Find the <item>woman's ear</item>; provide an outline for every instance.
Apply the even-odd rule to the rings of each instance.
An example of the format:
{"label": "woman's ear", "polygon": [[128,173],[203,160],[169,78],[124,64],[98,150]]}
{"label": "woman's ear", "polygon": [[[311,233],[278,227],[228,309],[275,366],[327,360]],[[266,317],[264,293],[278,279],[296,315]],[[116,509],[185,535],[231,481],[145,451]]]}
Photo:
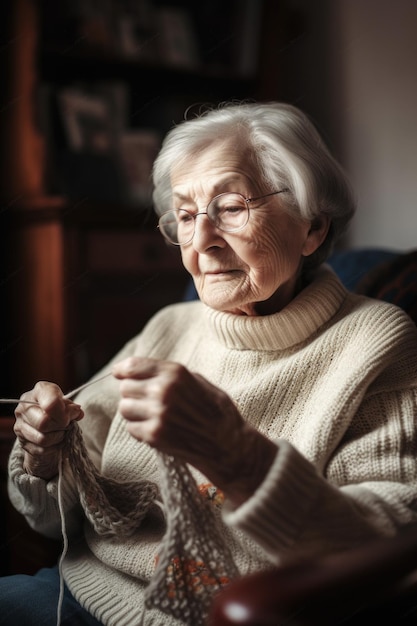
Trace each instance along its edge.
{"label": "woman's ear", "polygon": [[303,256],[309,256],[315,252],[318,249],[325,239],[329,230],[330,225],[330,221],[329,217],[325,215],[321,215],[321,216],[314,218],[311,223],[303,248],[302,252]]}

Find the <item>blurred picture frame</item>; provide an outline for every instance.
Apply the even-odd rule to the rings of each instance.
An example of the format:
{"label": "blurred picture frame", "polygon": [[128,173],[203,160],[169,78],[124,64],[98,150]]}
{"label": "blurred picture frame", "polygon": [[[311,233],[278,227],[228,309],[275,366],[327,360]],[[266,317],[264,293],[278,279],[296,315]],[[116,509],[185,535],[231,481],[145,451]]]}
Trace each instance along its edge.
{"label": "blurred picture frame", "polygon": [[62,90],[57,95],[57,102],[60,113],[63,139],[57,149],[57,172],[63,192],[72,200],[87,198],[93,201],[119,203],[123,198],[124,189],[117,149],[119,136],[124,126],[124,103],[117,89],[105,88],[100,89],[96,85],[96,91],[90,92],[75,87]]}
{"label": "blurred picture frame", "polygon": [[151,177],[153,164],[159,150],[161,143],[161,139],[158,133],[150,129],[127,130],[121,134],[119,144],[120,161],[127,192],[127,199],[129,203],[144,205],[150,203],[152,190]]}
{"label": "blurred picture frame", "polygon": [[102,99],[84,94],[80,91],[67,89],[61,92],[58,96],[63,124],[68,144],[68,148],[76,152],[109,153],[114,145],[114,139],[112,129],[112,123],[108,103]]}
{"label": "blurred picture frame", "polygon": [[157,21],[159,37],[159,50],[161,62],[170,65],[189,68],[195,68],[200,64],[197,42],[192,21],[186,10],[175,7],[162,7],[157,10]]}
{"label": "blurred picture frame", "polygon": [[76,152],[85,151],[99,153],[111,152],[115,149],[118,134],[125,128],[127,117],[127,98],[126,87],[121,83],[97,83],[94,89],[70,88],[61,90],[58,95],[58,104],[67,141],[68,148]]}

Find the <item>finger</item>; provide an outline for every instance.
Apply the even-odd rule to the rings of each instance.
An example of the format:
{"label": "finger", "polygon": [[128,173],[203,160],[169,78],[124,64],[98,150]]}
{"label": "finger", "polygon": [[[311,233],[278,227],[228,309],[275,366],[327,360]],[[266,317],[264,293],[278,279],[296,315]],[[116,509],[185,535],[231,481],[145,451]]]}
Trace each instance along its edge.
{"label": "finger", "polygon": [[113,376],[119,379],[131,378],[138,379],[145,379],[153,376],[158,372],[160,361],[153,359],[138,357],[130,357],[115,364],[112,369]]}
{"label": "finger", "polygon": [[57,428],[49,414],[40,407],[36,406],[28,406],[24,404],[20,404],[16,407],[15,414],[16,420],[14,429],[17,436],[22,433],[25,437],[31,434],[33,431],[42,433],[58,429]]}
{"label": "finger", "polygon": [[84,416],[84,412],[82,409],[81,405],[78,404],[69,399],[65,399],[66,407],[66,416],[70,422],[75,421],[80,421]]}
{"label": "finger", "polygon": [[22,394],[21,399],[37,401],[41,407],[47,410],[56,404],[61,402],[63,398],[63,393],[60,387],[54,383],[43,381],[39,381],[31,391]]}
{"label": "finger", "polygon": [[43,449],[53,447],[59,444],[64,439],[67,429],[64,425],[54,428],[53,429],[48,421],[44,428],[42,423],[40,428],[38,424],[35,425],[31,422],[24,420],[26,419],[18,418],[14,426],[14,431],[22,446],[26,448],[27,444],[31,444],[40,449]]}
{"label": "finger", "polygon": [[70,422],[80,420],[84,415],[80,405],[74,403],[69,400],[64,402],[61,410],[56,407],[52,407],[48,411],[38,406],[29,406],[22,404],[18,405],[15,411],[16,420],[15,427],[16,434],[23,431],[33,430],[42,433],[47,433],[65,430]]}
{"label": "finger", "polygon": [[61,447],[65,437],[66,431],[56,431],[46,435],[37,431],[27,432],[25,437],[23,434],[18,436],[18,439],[23,450],[24,450],[32,455],[50,454],[52,451],[57,450]]}
{"label": "finger", "polygon": [[126,422],[126,429],[129,434],[139,441],[146,443],[156,448],[156,439],[154,435],[154,431],[147,422]]}
{"label": "finger", "polygon": [[160,415],[161,411],[160,404],[156,399],[145,398],[137,398],[130,396],[122,398],[119,403],[119,411],[126,420],[133,421],[144,421],[155,418],[155,417]]}
{"label": "finger", "polygon": [[121,379],[119,385],[119,391],[122,398],[128,398],[141,399],[147,397],[149,394],[148,384],[147,383],[148,379],[145,380],[139,379],[125,378],[127,379]]}

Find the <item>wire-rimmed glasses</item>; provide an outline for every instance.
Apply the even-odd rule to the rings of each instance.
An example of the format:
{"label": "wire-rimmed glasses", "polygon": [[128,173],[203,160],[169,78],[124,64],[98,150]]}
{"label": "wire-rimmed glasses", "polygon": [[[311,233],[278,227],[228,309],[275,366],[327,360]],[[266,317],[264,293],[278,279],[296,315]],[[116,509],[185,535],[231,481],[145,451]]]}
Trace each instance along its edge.
{"label": "wire-rimmed glasses", "polygon": [[278,191],[272,192],[258,197],[250,198],[245,198],[242,194],[234,192],[229,192],[220,194],[214,197],[207,206],[206,211],[193,213],[185,209],[178,209],[170,210],[162,214],[158,222],[158,228],[166,240],[175,245],[185,245],[191,242],[194,236],[196,217],[200,215],[206,215],[213,226],[224,232],[233,233],[240,231],[246,226],[249,220],[250,212],[250,203],[260,200],[267,197],[288,191],[288,189],[283,189]]}

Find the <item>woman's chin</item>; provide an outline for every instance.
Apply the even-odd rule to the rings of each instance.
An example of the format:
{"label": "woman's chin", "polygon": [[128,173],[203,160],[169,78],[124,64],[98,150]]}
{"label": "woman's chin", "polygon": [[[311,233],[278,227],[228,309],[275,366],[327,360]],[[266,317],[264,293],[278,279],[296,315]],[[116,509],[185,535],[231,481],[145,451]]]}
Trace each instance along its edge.
{"label": "woman's chin", "polygon": [[223,274],[222,277],[215,280],[207,280],[201,281],[200,285],[196,285],[197,292],[201,301],[208,306],[219,311],[230,312],[238,311],[241,306],[245,304],[245,298],[243,297],[247,290],[246,285],[242,280],[238,280],[234,274],[232,279],[230,274],[226,280]]}
{"label": "woman's chin", "polygon": [[199,292],[199,297],[202,302],[208,306],[212,308],[220,310],[224,310],[229,306],[230,302],[230,298],[221,289],[205,288]]}
{"label": "woman's chin", "polygon": [[224,293],[214,293],[210,290],[209,294],[205,289],[199,296],[200,300],[207,306],[211,308],[219,311],[231,313],[236,314],[246,314],[241,308],[241,298],[238,302],[236,298],[228,297],[226,297]]}

